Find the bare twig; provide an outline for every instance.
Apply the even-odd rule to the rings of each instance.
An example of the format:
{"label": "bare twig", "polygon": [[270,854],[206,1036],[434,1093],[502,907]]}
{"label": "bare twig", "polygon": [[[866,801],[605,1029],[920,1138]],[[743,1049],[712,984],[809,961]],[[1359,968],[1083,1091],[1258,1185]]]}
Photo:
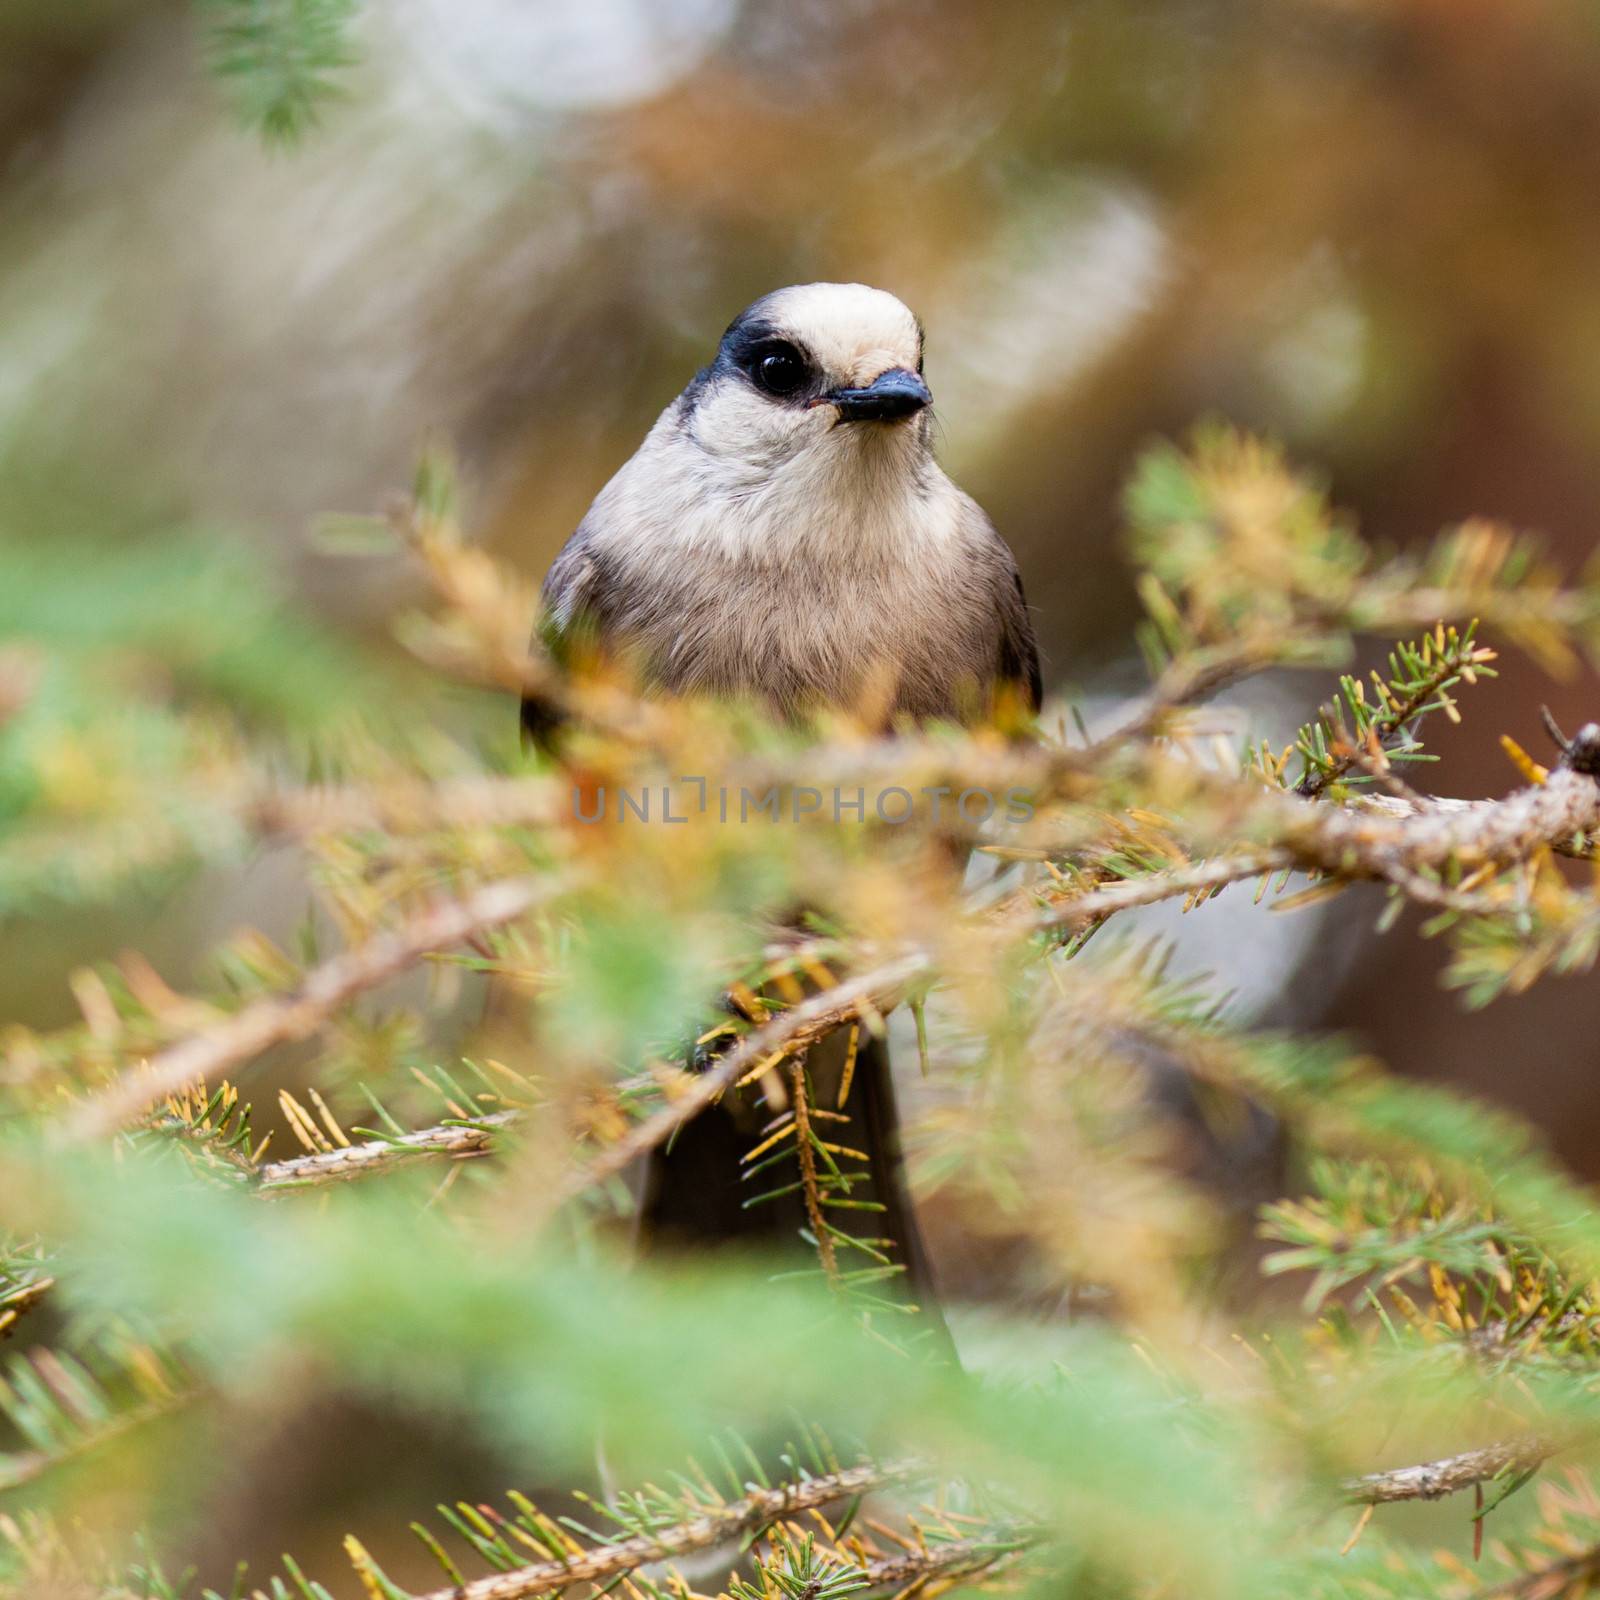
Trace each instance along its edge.
{"label": "bare twig", "polygon": [[401,925],[337,956],[311,971],[295,991],[262,997],[216,1024],[169,1045],[142,1069],[126,1074],[78,1109],[65,1126],[68,1140],[83,1140],[106,1134],[161,1100],[191,1084],[206,1082],[280,1044],[310,1036],[351,999],[392,979],[430,955],[455,947],[474,935],[509,923],[554,891],[552,884],[526,877],[487,884],[461,899],[433,905]]}
{"label": "bare twig", "polygon": [[1345,1498],[1352,1503],[1384,1503],[1438,1499],[1490,1480],[1509,1470],[1520,1472],[1539,1465],[1562,1447],[1557,1441],[1533,1436],[1506,1441],[1430,1462],[1365,1475],[1346,1481],[1342,1487]]}
{"label": "bare twig", "polygon": [[567,1560],[542,1562],[420,1595],[416,1600],[526,1600],[533,1596],[558,1592],[579,1583],[602,1583],[646,1565],[725,1543],[763,1529],[778,1519],[919,1475],[914,1463],[882,1465],[864,1465],[772,1489],[752,1489],[742,1498],[711,1507],[701,1515],[653,1532],[572,1554]]}

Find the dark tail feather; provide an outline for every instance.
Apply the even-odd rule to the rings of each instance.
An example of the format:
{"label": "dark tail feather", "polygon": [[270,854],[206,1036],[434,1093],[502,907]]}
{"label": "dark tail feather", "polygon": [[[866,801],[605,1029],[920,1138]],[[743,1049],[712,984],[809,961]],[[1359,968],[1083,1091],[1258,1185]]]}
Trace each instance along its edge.
{"label": "dark tail feather", "polygon": [[[640,1247],[699,1250],[732,1247],[774,1255],[802,1252],[814,1263],[815,1250],[799,1236],[808,1225],[802,1196],[798,1192],[751,1204],[767,1188],[784,1188],[792,1177],[773,1178],[773,1168],[747,1179],[742,1158],[764,1140],[770,1115],[756,1086],[708,1108],[650,1156],[640,1211]],[[852,1197],[873,1199],[885,1208],[881,1213],[853,1211],[848,1216],[865,1219],[860,1230],[887,1240],[889,1257],[904,1270],[889,1283],[892,1296],[916,1307],[923,1344],[942,1359],[954,1359],[954,1348],[940,1310],[929,1262],[906,1186],[898,1116],[886,1042],[862,1035],[847,1104],[848,1123],[826,1122],[826,1139],[864,1152],[871,1182],[854,1187]],[[846,1052],[843,1034],[814,1047],[808,1065],[817,1104],[830,1110],[836,1106]]]}

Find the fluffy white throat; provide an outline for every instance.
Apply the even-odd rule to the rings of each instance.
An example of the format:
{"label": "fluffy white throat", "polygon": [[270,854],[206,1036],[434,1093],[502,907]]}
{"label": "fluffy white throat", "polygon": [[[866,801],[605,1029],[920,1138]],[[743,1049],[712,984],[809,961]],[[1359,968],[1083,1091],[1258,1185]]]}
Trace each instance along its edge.
{"label": "fluffy white throat", "polygon": [[592,520],[597,544],[631,562],[712,556],[764,566],[824,560],[850,567],[901,565],[951,548],[960,535],[965,498],[928,454],[917,425],[841,424],[814,412],[804,441],[785,441],[788,449],[752,451],[724,447],[698,416],[686,427],[669,407],[638,452],[600,494]]}

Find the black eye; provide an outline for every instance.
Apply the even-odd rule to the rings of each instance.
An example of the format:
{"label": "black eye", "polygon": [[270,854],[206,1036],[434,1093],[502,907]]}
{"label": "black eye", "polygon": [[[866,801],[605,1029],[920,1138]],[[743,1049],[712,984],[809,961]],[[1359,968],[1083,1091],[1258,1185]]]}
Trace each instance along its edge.
{"label": "black eye", "polygon": [[764,347],[758,352],[752,369],[756,385],[773,396],[790,396],[806,385],[810,377],[810,368],[805,358],[797,348],[785,342],[775,342]]}

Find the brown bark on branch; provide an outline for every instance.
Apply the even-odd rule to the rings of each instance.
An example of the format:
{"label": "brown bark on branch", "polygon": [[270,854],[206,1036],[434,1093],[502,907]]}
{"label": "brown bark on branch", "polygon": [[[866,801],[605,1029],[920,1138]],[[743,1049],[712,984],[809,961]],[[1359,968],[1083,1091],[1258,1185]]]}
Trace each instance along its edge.
{"label": "brown bark on branch", "polygon": [[1334,880],[1388,882],[1423,904],[1469,912],[1493,907],[1441,885],[1423,875],[1454,863],[1468,869],[1528,860],[1544,848],[1562,849],[1600,825],[1600,784],[1584,774],[1558,769],[1543,783],[1491,801],[1418,800],[1371,796],[1348,808],[1284,797],[1277,813],[1279,843],[1237,855],[1225,855],[1067,895],[1036,918],[1040,927],[1077,928],[1119,912],[1286,869],[1317,871]]}
{"label": "brown bark on branch", "polygon": [[1305,802],[1283,812],[1282,842],[1306,863],[1340,876],[1388,877],[1390,870],[1438,869],[1454,861],[1466,867],[1484,864],[1507,864],[1531,858],[1537,851],[1590,831],[1600,824],[1600,787],[1590,776],[1558,769],[1541,785],[1531,786],[1498,800],[1474,803],[1461,810],[1456,805],[1428,803],[1401,817],[1371,804],[1362,808],[1336,809]]}
{"label": "brown bark on branch", "polygon": [[1361,1476],[1346,1481],[1342,1487],[1346,1500],[1352,1503],[1376,1504],[1438,1499],[1488,1481],[1507,1471],[1519,1472],[1537,1466],[1561,1448],[1557,1442],[1535,1436],[1506,1441],[1426,1463]]}

